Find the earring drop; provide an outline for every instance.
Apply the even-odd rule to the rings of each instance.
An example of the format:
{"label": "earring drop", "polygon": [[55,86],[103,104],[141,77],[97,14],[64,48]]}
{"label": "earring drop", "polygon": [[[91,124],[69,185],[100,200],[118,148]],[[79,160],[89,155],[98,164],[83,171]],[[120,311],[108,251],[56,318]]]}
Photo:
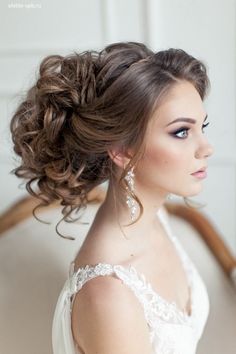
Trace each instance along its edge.
{"label": "earring drop", "polygon": [[137,203],[135,199],[131,196],[129,194],[130,192],[134,193],[134,177],[135,175],[132,167],[132,169],[128,171],[125,177],[126,182],[127,180],[128,186],[126,186],[126,188],[129,193],[127,193],[126,196],[126,204],[127,204],[130,211],[130,216],[132,221],[134,221],[137,210]]}

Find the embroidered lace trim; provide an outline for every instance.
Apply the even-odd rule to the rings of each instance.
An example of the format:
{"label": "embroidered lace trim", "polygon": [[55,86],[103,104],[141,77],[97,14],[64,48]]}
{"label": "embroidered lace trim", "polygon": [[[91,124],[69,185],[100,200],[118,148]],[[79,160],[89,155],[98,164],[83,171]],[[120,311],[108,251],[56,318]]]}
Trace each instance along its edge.
{"label": "embroidered lace trim", "polygon": [[[190,316],[183,311],[179,310],[175,302],[168,302],[154,291],[150,283],[147,282],[143,274],[139,274],[133,266],[126,268],[120,265],[113,265],[105,263],[99,263],[94,266],[87,265],[84,267],[80,268],[69,277],[69,295],[70,297],[81,289],[84,284],[89,280],[100,275],[104,276],[114,274],[133,290],[136,296],[143,306],[146,320],[149,325],[155,328],[159,321],[169,322],[177,324],[184,324],[192,326],[194,314],[194,306],[193,287],[191,287],[192,306],[191,307],[192,312]],[[189,272],[192,270],[189,266]]]}

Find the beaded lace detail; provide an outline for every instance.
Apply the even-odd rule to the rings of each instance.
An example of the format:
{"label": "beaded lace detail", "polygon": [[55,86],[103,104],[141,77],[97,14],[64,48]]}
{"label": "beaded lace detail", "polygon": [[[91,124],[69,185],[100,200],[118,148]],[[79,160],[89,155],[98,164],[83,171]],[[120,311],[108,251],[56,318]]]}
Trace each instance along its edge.
{"label": "beaded lace detail", "polygon": [[[114,274],[133,290],[136,296],[143,306],[147,322],[153,327],[159,318],[165,321],[171,321],[171,323],[191,324],[191,321],[194,313],[193,305],[190,312],[192,312],[190,316],[183,311],[179,310],[175,302],[168,302],[157,293],[153,289],[150,283],[147,282],[143,274],[139,274],[133,266],[127,268],[120,265],[114,265],[103,263],[99,263],[94,266],[87,265],[77,270],[70,279],[70,296],[78,292],[87,281],[100,275],[109,275]],[[193,293],[191,293],[191,298],[193,297]]]}

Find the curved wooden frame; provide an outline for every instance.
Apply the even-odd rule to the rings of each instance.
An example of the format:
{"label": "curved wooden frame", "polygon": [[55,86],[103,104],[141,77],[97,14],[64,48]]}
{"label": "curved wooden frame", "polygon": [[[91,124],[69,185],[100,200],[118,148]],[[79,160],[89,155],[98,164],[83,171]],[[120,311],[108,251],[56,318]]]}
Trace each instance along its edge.
{"label": "curved wooden frame", "polygon": [[[236,260],[218,232],[211,222],[203,214],[203,213],[179,203],[169,202],[164,204],[164,206],[169,214],[171,214],[183,219],[191,224],[195,228],[217,260],[228,277],[232,279],[236,286]],[[0,237],[5,232],[22,221],[32,216],[32,209],[39,204],[39,200],[31,196],[27,196],[14,204],[4,214],[0,216]],[[105,198],[106,193],[105,188],[97,187],[88,194],[88,201],[91,203],[101,203]],[[59,202],[51,204],[49,207],[42,208],[42,212],[45,212],[52,208],[59,207]]]}

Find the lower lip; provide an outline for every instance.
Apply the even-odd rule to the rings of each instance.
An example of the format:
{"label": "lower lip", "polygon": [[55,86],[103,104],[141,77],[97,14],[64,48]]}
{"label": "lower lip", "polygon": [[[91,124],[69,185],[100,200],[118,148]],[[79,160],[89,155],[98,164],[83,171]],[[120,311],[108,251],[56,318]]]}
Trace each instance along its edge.
{"label": "lower lip", "polygon": [[206,178],[207,176],[207,172],[205,171],[201,171],[199,172],[193,173],[192,176],[194,176],[200,179]]}

